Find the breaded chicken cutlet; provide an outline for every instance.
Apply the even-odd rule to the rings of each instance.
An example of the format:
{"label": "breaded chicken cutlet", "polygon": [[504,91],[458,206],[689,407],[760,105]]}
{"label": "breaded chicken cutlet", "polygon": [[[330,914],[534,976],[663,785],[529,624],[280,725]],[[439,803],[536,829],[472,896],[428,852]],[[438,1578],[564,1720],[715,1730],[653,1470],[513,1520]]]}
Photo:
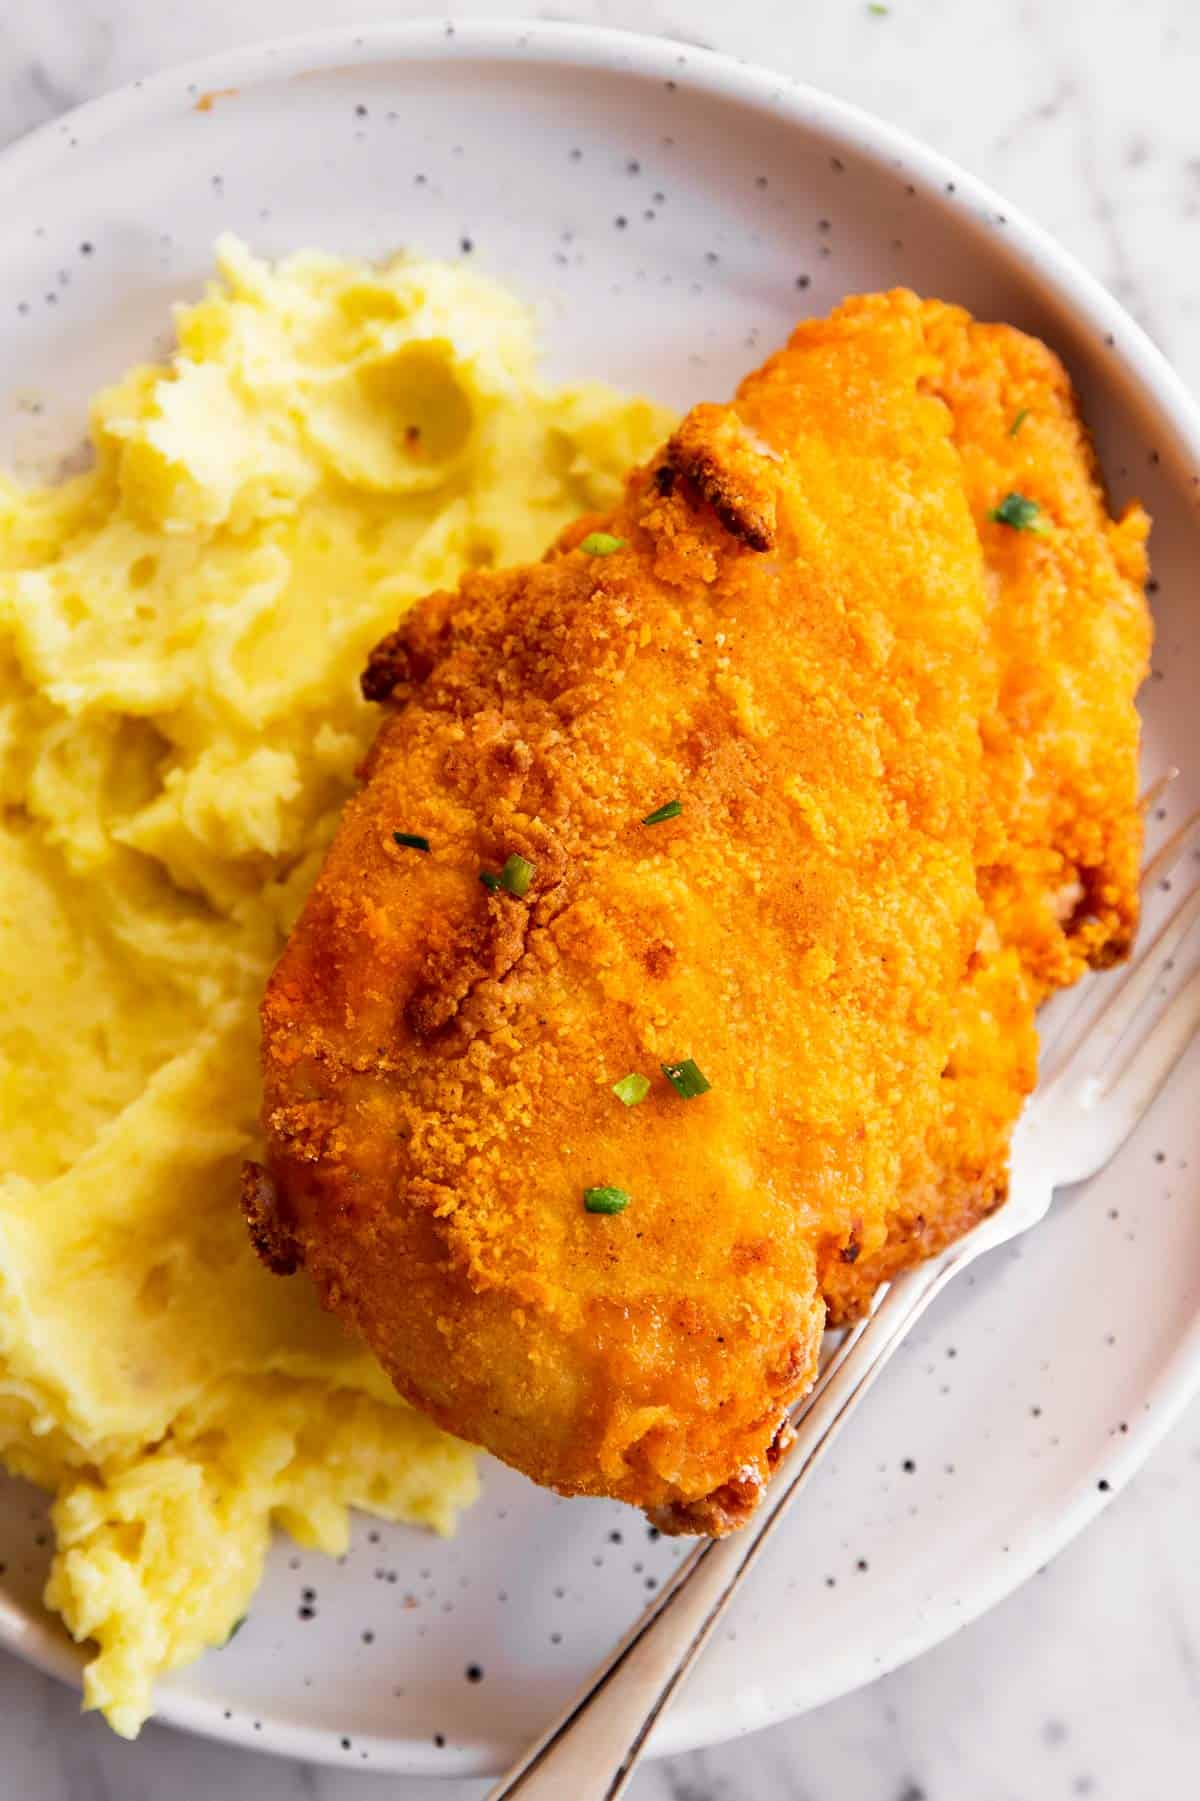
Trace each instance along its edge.
{"label": "breaded chicken cutlet", "polygon": [[1035,1073],[1034,1007],[1046,992],[1125,952],[1137,918],[1136,693],[1148,652],[1142,512],[1110,521],[1064,373],[1043,345],[900,291],[846,302],[829,320],[808,322],[723,406],[697,406],[609,518],[581,520],[538,566],[472,576],[417,608],[373,654],[363,685],[386,715],[324,868],[271,980],[263,1007],[266,1164],[248,1166],[244,1201],[257,1246],[275,1269],[306,1268],[325,1301],[364,1334],[403,1395],[439,1422],[561,1492],[617,1495],[676,1530],[720,1532],[738,1524],[758,1497],[789,1407],[813,1381],[823,1329],[862,1310],[879,1282],[967,1229],[1004,1199],[1009,1133]]}

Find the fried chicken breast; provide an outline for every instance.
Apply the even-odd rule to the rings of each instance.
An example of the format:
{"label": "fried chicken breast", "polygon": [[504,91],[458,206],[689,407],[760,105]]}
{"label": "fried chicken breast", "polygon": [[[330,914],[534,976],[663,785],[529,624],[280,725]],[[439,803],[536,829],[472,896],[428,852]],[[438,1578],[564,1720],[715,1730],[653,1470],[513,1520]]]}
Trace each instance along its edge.
{"label": "fried chicken breast", "polygon": [[[608,520],[581,520],[538,566],[465,578],[460,594],[431,596],[374,652],[363,686],[388,712],[324,867],[263,1002],[265,1166],[248,1168],[243,1200],[257,1245],[275,1269],[305,1268],[326,1302],[362,1332],[403,1394],[437,1421],[562,1492],[618,1495],[680,1530],[725,1531],[754,1505],[789,1406],[811,1383],[827,1318],[849,1318],[888,1274],[962,1231],[1003,1198],[1008,1134],[1034,1073],[1033,1009],[1041,992],[1124,949],[1135,920],[1134,694],[1146,651],[1140,513],[1110,524],[1059,365],[1030,340],[900,292],[856,301],[800,329],[724,406],[697,406]],[[1018,481],[1041,532],[988,518]],[[639,1105],[613,1093],[629,1073],[650,1083]]]}

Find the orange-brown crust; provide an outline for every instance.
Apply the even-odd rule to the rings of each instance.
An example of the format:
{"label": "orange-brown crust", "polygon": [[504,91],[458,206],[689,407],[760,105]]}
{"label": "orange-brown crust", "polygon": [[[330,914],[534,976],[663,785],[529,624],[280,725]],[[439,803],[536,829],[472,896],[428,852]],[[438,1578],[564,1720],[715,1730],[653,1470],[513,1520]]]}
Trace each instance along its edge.
{"label": "orange-brown crust", "polygon": [[775,543],[778,476],[773,455],[749,433],[734,409],[703,403],[693,408],[667,444],[666,459],[655,478],[660,494],[663,489],[662,466],[672,468],[714,512],[729,534],[759,552],[769,551]]}
{"label": "orange-brown crust", "polygon": [[[734,409],[697,408],[608,520],[579,522],[535,568],[474,575],[410,615],[372,658],[367,690],[391,702],[363,780],[264,1001],[265,1122],[283,1244],[294,1242],[325,1300],[361,1330],[410,1401],[562,1492],[616,1494],[690,1530],[725,1531],[741,1520],[768,1471],[787,1408],[811,1383],[825,1321],[852,1318],[882,1279],[956,1235],[1003,1199],[1008,1133],[1034,1073],[1033,1007],[1040,993],[1123,946],[1135,910],[1134,692],[1146,650],[1135,522],[1109,526],[1069,398],[1046,352],[905,293],[857,301],[809,325],[740,388]],[[996,417],[1016,390],[1039,407],[1038,499],[1054,517],[1054,537],[1010,543],[987,518],[997,484],[1018,485]],[[477,879],[516,851],[536,867],[529,895],[486,894]],[[702,1098],[681,1102],[657,1066],[692,1054],[713,1083]],[[634,1200],[615,1218],[585,1213],[583,1187],[619,1184]],[[627,1110],[610,1089],[630,1069],[654,1077],[649,1098]],[[596,524],[623,542],[607,557],[578,548]],[[255,1184],[253,1220],[270,1247],[269,1190]],[[678,796],[682,817],[647,829],[644,814]],[[428,856],[395,845],[395,829],[428,836]],[[1027,639],[1049,647],[1053,665],[1030,673]],[[1064,910],[1061,889],[1076,879],[1088,903]]]}
{"label": "orange-brown crust", "polygon": [[264,1265],[274,1274],[291,1275],[300,1267],[301,1251],[291,1229],[287,1224],[274,1181],[261,1165],[247,1160],[242,1169],[241,1205],[253,1247]]}

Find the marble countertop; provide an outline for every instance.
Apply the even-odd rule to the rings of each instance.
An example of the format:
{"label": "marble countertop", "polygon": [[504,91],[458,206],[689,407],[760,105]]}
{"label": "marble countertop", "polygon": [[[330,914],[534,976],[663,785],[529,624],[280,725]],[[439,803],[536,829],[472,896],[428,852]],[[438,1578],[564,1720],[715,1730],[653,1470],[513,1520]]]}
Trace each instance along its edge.
{"label": "marble countertop", "polygon": [[[879,1683],[799,1720],[728,1747],[646,1767],[630,1788],[635,1801],[1063,1801],[1172,1801],[1193,1791],[1200,1760],[1200,1561],[1196,1553],[1194,1496],[1200,1479],[1200,1402],[1090,1531],[1029,1585],[953,1640]],[[1143,0],[1135,10],[1111,0],[894,0],[884,9],[856,0],[713,0],[558,0],[529,12],[655,32],[775,65],[897,121],[991,181],[1065,242],[1138,317],[1194,388],[1200,388],[1200,143],[1195,130],[1195,69],[1200,66],[1200,10],[1192,0]],[[0,10],[0,143],[91,96],[174,61],[355,16],[364,20],[451,13],[456,17],[512,17],[517,0],[464,0],[452,9],[406,0],[208,0],[46,0]],[[153,1727],[132,1747],[78,1712],[74,1693],[0,1655],[1,1793],[31,1801],[145,1801],[170,1794],[186,1801],[370,1801],[370,1796],[475,1801],[483,1786],[340,1774],[212,1745]]]}

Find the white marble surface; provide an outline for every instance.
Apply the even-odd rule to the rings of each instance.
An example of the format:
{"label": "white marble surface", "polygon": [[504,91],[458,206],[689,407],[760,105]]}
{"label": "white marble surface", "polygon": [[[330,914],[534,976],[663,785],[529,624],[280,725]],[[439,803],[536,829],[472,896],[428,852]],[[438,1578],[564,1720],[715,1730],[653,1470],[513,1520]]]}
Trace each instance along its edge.
{"label": "white marble surface", "polygon": [[[732,1746],[645,1769],[631,1787],[636,1801],[1047,1801],[1086,1795],[1101,1801],[1182,1801],[1196,1793],[1200,1766],[1200,1572],[1194,1498],[1200,1485],[1200,1403],[1089,1533],[1021,1592],[922,1661],[816,1714]],[[993,182],[1065,241],[1131,308],[1195,388],[1200,388],[1200,157],[1195,95],[1200,56],[1200,5],[1183,0],[896,0],[881,14],[859,0],[559,0],[531,11],[663,33],[775,64],[900,122]],[[376,1796],[476,1801],[480,1784],[406,1783],[277,1762],[150,1728],[134,1747],[115,1740],[97,1720],[78,1717],[75,1696],[12,1660],[0,1657],[0,1794],[28,1801],[209,1801],[345,1801]],[[393,18],[448,10],[397,0],[45,0],[9,0],[0,10],[0,143],[86,98],[173,61],[346,18]],[[519,9],[515,0],[462,0],[452,17],[508,17]]]}

